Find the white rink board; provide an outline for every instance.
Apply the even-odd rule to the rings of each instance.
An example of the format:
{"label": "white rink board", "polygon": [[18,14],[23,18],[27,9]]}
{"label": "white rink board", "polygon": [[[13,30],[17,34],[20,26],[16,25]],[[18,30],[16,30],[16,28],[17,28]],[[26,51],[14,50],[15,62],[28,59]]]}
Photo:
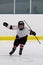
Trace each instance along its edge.
{"label": "white rink board", "polygon": [[12,24],[13,25],[17,25],[18,21],[22,20],[22,21],[26,20],[26,21],[37,34],[38,35],[40,36],[41,35],[42,37],[43,33],[43,15],[35,15],[29,14],[31,15],[26,14],[28,15],[24,14],[19,14],[13,15],[15,14],[8,15],[10,14],[7,15],[6,13],[5,15],[1,14],[0,17],[0,36],[15,36],[16,35],[16,31],[12,31],[3,26],[3,22],[6,22],[10,24],[11,25]]}

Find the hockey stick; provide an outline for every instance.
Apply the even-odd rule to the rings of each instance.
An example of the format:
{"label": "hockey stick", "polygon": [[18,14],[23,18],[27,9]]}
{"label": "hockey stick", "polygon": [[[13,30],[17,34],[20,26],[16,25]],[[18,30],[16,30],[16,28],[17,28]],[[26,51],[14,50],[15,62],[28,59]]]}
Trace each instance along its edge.
{"label": "hockey stick", "polygon": [[[30,26],[29,26],[25,20],[24,19],[25,24],[31,29],[29,30],[32,30]],[[37,37],[36,35],[35,37],[39,43],[40,45],[41,43]]]}

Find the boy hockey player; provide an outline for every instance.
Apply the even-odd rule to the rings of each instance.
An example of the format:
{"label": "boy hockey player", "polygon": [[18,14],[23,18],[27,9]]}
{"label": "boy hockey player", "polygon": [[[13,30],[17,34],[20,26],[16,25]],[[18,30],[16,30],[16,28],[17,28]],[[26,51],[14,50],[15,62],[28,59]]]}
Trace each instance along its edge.
{"label": "boy hockey player", "polygon": [[17,26],[13,25],[9,25],[8,23],[4,22],[3,25],[11,30],[17,30],[17,32],[16,39],[15,39],[13,47],[10,53],[8,54],[12,55],[15,51],[19,44],[20,46],[19,55],[22,55],[23,48],[26,43],[28,35],[28,34],[36,36],[35,35],[37,34],[35,32],[31,30],[26,27],[25,26],[23,21],[19,21]]}

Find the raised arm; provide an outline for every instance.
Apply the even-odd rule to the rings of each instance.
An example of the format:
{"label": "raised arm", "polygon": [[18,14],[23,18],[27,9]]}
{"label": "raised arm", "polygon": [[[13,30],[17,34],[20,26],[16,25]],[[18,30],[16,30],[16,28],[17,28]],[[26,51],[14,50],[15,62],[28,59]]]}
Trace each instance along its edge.
{"label": "raised arm", "polygon": [[17,26],[13,25],[9,25],[8,23],[4,22],[3,25],[4,26],[11,30],[16,30]]}

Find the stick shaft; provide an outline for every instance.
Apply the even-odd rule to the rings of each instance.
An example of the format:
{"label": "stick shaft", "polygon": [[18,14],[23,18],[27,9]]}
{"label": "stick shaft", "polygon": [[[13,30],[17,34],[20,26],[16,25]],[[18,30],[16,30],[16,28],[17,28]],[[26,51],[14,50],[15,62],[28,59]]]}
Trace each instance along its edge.
{"label": "stick shaft", "polygon": [[27,24],[25,20],[24,19],[25,24],[30,28],[31,31],[31,27]]}
{"label": "stick shaft", "polygon": [[40,45],[41,43],[37,37],[36,35],[35,37],[39,43]]}
{"label": "stick shaft", "polygon": [[[24,19],[25,24],[31,29],[29,30],[32,30],[31,27],[27,24],[25,20]],[[39,43],[40,45],[41,43],[37,37],[36,35],[35,37]]]}

